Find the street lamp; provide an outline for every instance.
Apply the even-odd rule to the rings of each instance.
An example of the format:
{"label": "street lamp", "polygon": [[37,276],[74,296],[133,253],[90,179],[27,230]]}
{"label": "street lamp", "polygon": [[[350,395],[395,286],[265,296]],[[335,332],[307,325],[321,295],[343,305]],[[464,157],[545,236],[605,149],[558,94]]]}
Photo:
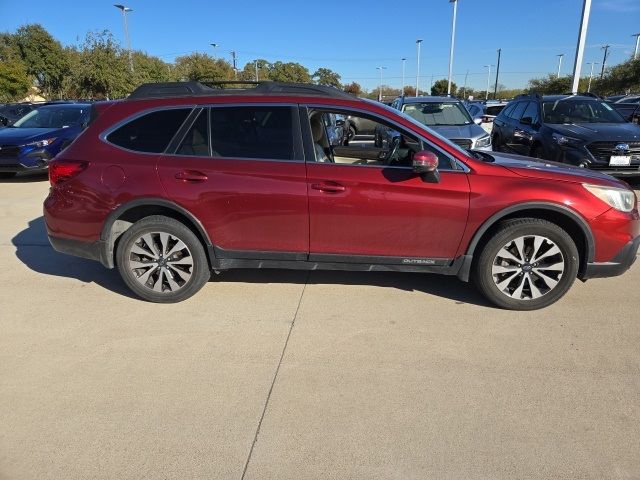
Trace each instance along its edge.
{"label": "street lamp", "polygon": [[590,92],[591,85],[593,76],[594,66],[595,65],[597,65],[601,62],[588,62],[587,65],[591,65],[589,80],[588,85],[587,92]]}
{"label": "street lamp", "polygon": [[558,66],[557,78],[560,78],[562,61],[564,54],[559,54],[555,56],[559,57],[557,58],[559,59]]}
{"label": "street lamp", "polygon": [[213,48],[213,54],[214,60],[216,57],[216,50],[220,45],[216,43],[210,43],[210,47],[211,45]]}
{"label": "street lamp", "polygon": [[415,97],[419,96],[419,81],[420,59],[420,50],[421,44],[423,41],[422,39],[418,39],[416,40],[417,48],[417,65],[416,82],[416,86]]}
{"label": "street lamp", "polygon": [[485,101],[488,100],[489,90],[490,84],[490,80],[492,64],[489,65],[485,65],[484,68],[488,68],[487,85],[485,97]]}
{"label": "street lamp", "polygon": [[123,14],[124,26],[125,39],[127,46],[129,59],[130,69],[133,73],[133,67],[131,45],[128,29],[127,13],[134,10],[124,5],[118,4],[113,5],[120,10]]}
{"label": "street lamp", "polygon": [[631,36],[636,38],[636,40],[633,58],[635,61],[638,57],[638,53],[640,41],[640,33],[638,33]]}
{"label": "street lamp", "polygon": [[405,74],[406,58],[402,58],[402,79],[401,96],[404,96],[405,94]]}
{"label": "street lamp", "polygon": [[456,20],[457,12],[457,0],[449,0],[449,3],[453,3],[453,13],[452,28],[450,48],[449,69],[448,81],[447,96],[451,96],[452,74],[453,61],[455,41]]}
{"label": "street lamp", "polygon": [[578,39],[574,61],[572,88],[571,92],[574,94],[578,93],[584,52],[589,20],[591,5],[591,0],[584,0]]}
{"label": "street lamp", "polygon": [[382,102],[382,96],[383,74],[383,70],[387,68],[384,66],[379,66],[375,68],[380,71],[380,77],[379,96],[379,101]]}

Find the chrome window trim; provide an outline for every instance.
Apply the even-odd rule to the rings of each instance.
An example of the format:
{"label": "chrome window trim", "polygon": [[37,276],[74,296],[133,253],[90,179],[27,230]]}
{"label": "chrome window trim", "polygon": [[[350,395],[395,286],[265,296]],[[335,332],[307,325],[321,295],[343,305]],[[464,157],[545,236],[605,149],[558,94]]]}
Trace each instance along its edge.
{"label": "chrome window trim", "polygon": [[[391,119],[381,117],[379,114],[361,108],[338,105],[314,104],[302,104],[302,106],[313,109],[338,110],[353,111],[365,114],[373,117],[382,119],[382,123],[386,122],[396,127],[402,131],[408,130],[422,141],[449,158],[460,168],[458,169],[442,170],[439,172],[459,172],[470,173],[471,169],[466,164],[442,149],[426,138],[410,130]],[[330,162],[317,162],[314,160],[309,163],[320,163],[332,165],[347,165],[355,167],[386,168],[394,168],[407,169],[411,170],[411,167],[377,166],[371,165],[338,164]]]}

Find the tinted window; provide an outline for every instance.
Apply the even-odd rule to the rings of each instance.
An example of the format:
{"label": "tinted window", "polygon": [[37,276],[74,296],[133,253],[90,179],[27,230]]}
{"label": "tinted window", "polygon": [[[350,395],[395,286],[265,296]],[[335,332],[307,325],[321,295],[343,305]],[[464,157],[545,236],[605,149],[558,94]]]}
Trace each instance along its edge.
{"label": "tinted window", "polygon": [[517,103],[514,109],[509,113],[508,114],[509,117],[513,119],[518,120],[520,119],[523,113],[529,102],[520,102],[518,103]]}
{"label": "tinted window", "polygon": [[107,136],[107,140],[112,143],[121,147],[135,151],[153,153],[160,153],[164,151],[190,112],[190,109],[168,109],[151,112],[135,119],[118,128]]}
{"label": "tinted window", "polygon": [[284,160],[294,160],[293,124],[292,120],[293,112],[290,107],[270,107],[221,107],[211,108],[211,143],[213,156],[227,158],[250,158]]}
{"label": "tinted window", "polygon": [[208,120],[207,109],[201,111],[196,120],[187,133],[175,154],[181,155],[202,156],[209,156],[208,133]]}
{"label": "tinted window", "polygon": [[538,122],[537,103],[532,101],[528,105],[523,114],[521,118],[525,118],[527,117],[532,119],[532,123],[534,124]]}
{"label": "tinted window", "polygon": [[[511,113],[515,107],[516,103],[511,103],[506,106],[499,114],[502,118],[509,117]],[[487,107],[487,112],[488,114],[489,107]]]}

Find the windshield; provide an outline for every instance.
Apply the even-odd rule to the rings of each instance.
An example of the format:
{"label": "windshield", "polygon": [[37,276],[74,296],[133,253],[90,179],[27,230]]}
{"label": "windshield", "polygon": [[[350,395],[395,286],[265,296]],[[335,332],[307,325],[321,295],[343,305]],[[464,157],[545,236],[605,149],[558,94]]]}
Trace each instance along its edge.
{"label": "windshield", "polygon": [[424,125],[433,126],[454,126],[467,125],[473,122],[468,112],[461,103],[453,102],[426,102],[422,103],[408,103],[403,106],[403,112]]}
{"label": "windshield", "polygon": [[77,123],[83,113],[85,112],[86,108],[52,107],[42,107],[32,111],[14,123],[13,128],[64,128]]}
{"label": "windshield", "polygon": [[468,157],[470,153],[443,136],[431,129],[429,127],[403,112],[388,106],[375,102],[371,100],[364,100],[379,107],[381,107],[387,110],[391,113],[398,115],[402,117],[412,124],[417,127],[421,130],[425,130],[434,137],[436,137],[454,149],[462,155]]}
{"label": "windshield", "polygon": [[547,101],[543,102],[543,108],[544,122],[550,124],[594,123],[625,123],[625,119],[611,106],[603,101],[595,100],[576,100],[570,99],[566,100]]}

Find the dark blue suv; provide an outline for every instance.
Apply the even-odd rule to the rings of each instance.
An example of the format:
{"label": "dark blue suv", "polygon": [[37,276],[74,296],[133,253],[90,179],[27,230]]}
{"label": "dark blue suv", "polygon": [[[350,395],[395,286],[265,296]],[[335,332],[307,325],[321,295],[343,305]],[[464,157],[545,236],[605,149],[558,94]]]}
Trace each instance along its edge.
{"label": "dark blue suv", "polygon": [[30,112],[6,128],[0,129],[0,178],[9,178],[20,172],[35,171],[43,171],[47,169],[49,161],[76,138],[88,124],[91,104],[87,103],[62,103],[42,106]]}

